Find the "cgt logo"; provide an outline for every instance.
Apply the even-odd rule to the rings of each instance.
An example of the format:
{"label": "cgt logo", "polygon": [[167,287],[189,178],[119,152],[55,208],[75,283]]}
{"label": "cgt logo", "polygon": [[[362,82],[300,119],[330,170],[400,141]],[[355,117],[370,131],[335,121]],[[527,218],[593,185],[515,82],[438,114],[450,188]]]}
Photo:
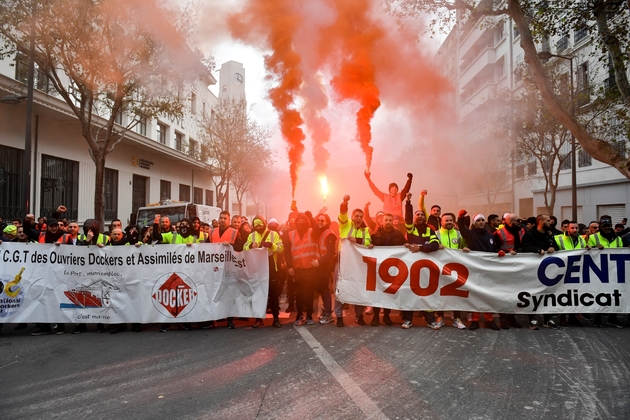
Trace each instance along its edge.
{"label": "cgt logo", "polygon": [[164,275],[157,280],[152,291],[152,300],[153,304],[158,311],[165,316],[173,318],[183,317],[192,311],[197,301],[197,293],[195,284],[190,278],[181,273],[173,273]]}

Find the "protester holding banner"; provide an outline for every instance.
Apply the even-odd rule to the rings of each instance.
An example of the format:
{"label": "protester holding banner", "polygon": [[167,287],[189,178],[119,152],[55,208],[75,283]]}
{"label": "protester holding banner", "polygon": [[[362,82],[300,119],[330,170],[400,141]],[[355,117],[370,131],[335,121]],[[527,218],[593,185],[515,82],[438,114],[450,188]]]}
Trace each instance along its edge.
{"label": "protester holding banner", "polygon": [[[411,202],[412,193],[408,193],[406,198],[405,207],[405,225],[407,232],[407,242],[405,245],[412,253],[421,251],[428,253],[437,251],[439,248],[439,243],[434,231],[427,223],[424,211],[419,208],[414,214]],[[401,311],[401,316],[403,321],[402,328],[407,329],[412,327],[413,311]],[[429,326],[434,321],[434,317],[432,312],[423,311],[422,315]]]}
{"label": "protester holding banner", "polygon": [[[469,250],[483,252],[490,252],[494,253],[494,245],[493,234],[488,231],[485,226],[486,224],[485,216],[482,214],[476,214],[472,219],[473,226],[469,228],[470,222],[470,218],[467,214],[467,210],[461,209],[458,215],[458,226],[461,233],[467,244],[465,251]],[[485,328],[496,330],[500,329],[493,320],[493,314],[485,311],[484,316],[485,323],[484,324]],[[468,328],[473,331],[479,329],[480,312],[471,312],[471,323]],[[501,327],[505,329],[510,328],[505,318],[501,320]]]}
{"label": "protester holding banner", "polygon": [[[466,245],[460,232],[454,228],[455,224],[455,215],[452,213],[446,213],[442,215],[441,222],[441,228],[435,232],[438,240],[440,249],[448,248],[449,249],[463,249]],[[436,330],[444,326],[444,312],[440,310],[437,314],[436,320],[430,324],[431,328]],[[453,311],[453,322],[452,326],[459,329],[466,329],[465,325],[461,320],[461,315],[460,311]]]}
{"label": "protester holding banner", "polygon": [[[539,214],[536,219],[536,228],[529,231],[524,235],[522,240],[523,252],[529,252],[536,253],[542,256],[546,254],[550,254],[557,250],[558,246],[554,239],[551,227],[551,218],[546,214]],[[559,327],[551,318],[550,314],[543,314],[543,326],[547,328],[558,329]],[[533,314],[529,314],[529,325],[531,330],[538,330],[538,323]]]}
{"label": "protester holding banner", "polygon": [[[277,328],[281,327],[279,316],[279,298],[281,291],[279,290],[278,267],[277,263],[278,255],[284,251],[284,246],[279,234],[268,229],[265,219],[257,214],[252,221],[254,230],[249,236],[244,246],[245,251],[252,249],[266,248],[269,261],[269,287],[268,298],[273,317],[273,326]],[[253,326],[256,328],[264,326],[262,318],[256,320]]]}
{"label": "protester holding banner", "polygon": [[[372,237],[372,244],[377,247],[392,246],[403,246],[406,242],[406,238],[400,231],[394,228],[394,216],[390,213],[385,213],[383,219],[383,226],[379,227]],[[373,317],[371,322],[371,326],[379,326],[380,307],[373,307]],[[387,325],[392,325],[393,323],[390,318],[391,308],[383,308],[383,322]]]}
{"label": "protester holding banner", "polygon": [[[370,248],[373,247],[369,230],[363,221],[364,212],[360,209],[354,209],[350,220],[348,217],[348,203],[350,199],[350,195],[345,195],[340,206],[340,213],[338,217],[340,235],[340,239],[346,239],[350,242]],[[343,327],[344,325],[342,314],[342,304],[337,299],[335,302],[335,311],[337,319],[337,327]],[[360,325],[366,325],[363,316],[364,306],[359,305],[355,305],[355,322]]]}
{"label": "protester holding banner", "polygon": [[319,253],[318,264],[318,269],[316,285],[316,292],[321,296],[323,304],[323,310],[319,320],[319,324],[325,324],[333,322],[332,311],[332,297],[330,291],[330,281],[337,262],[337,257],[338,241],[336,235],[330,227],[330,217],[324,213],[317,214],[316,220],[319,232],[318,249]]}
{"label": "protester holding banner", "polygon": [[[612,221],[611,217],[607,215],[602,215],[598,223],[599,227],[598,231],[590,235],[588,242],[588,245],[593,248],[603,249],[608,248],[619,248],[623,247],[622,239],[615,233],[612,227]],[[608,315],[607,325],[610,326],[620,328],[625,328],[617,319],[617,314],[613,313]],[[602,328],[602,314],[597,313],[595,316],[593,325],[598,328]]]}

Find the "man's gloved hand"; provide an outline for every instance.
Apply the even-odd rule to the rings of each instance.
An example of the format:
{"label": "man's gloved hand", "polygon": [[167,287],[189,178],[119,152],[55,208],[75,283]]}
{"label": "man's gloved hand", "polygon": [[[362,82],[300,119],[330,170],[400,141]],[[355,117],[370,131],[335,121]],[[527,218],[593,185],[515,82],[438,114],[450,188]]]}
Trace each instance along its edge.
{"label": "man's gloved hand", "polygon": [[407,177],[409,178],[413,178],[413,174],[411,173],[407,173]]}
{"label": "man's gloved hand", "polygon": [[498,256],[501,257],[505,256],[506,254],[504,250],[499,250],[498,252]]}
{"label": "man's gloved hand", "polygon": [[466,216],[467,212],[465,209],[461,209],[458,214],[458,218],[462,218],[462,217]]}

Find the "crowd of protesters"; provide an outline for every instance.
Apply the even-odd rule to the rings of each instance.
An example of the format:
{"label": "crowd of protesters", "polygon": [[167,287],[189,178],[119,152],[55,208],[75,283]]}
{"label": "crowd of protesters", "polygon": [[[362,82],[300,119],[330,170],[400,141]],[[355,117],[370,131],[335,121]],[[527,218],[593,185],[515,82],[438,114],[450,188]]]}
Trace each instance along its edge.
{"label": "crowd of protesters", "polygon": [[[435,203],[428,213],[425,207],[426,190],[421,191],[415,212],[410,191],[413,176],[409,173],[405,187],[400,192],[397,184],[391,182],[387,192],[381,192],[371,180],[370,173],[366,171],[365,176],[371,189],[383,203],[383,208],[371,218],[369,202],[349,212],[350,195],[344,196],[336,220],[332,221],[325,207],[314,215],[309,211],[299,212],[294,206],[286,223],[280,224],[274,217],[267,221],[262,215],[249,218],[224,211],[210,224],[202,223],[199,218],[184,219],[172,225],[168,216],[156,215],[152,226],[141,228],[135,225],[124,226],[120,220],[112,220],[107,232],[102,232],[96,220],[88,219],[82,225],[64,218],[65,206],[59,206],[51,218],[36,218],[30,213],[22,220],[0,221],[2,232],[0,242],[32,242],[80,246],[93,245],[101,247],[118,245],[218,243],[231,246],[238,252],[265,247],[269,260],[269,284],[268,311],[273,317],[272,326],[280,328],[280,296],[285,295],[286,313],[295,314],[293,326],[311,325],[315,323],[313,315],[321,297],[321,310],[317,320],[321,325],[335,322],[338,327],[344,327],[344,311],[350,308],[333,298],[338,267],[339,239],[345,239],[365,247],[404,246],[411,252],[438,252],[445,248],[494,253],[501,257],[521,253],[535,253],[541,255],[577,249],[630,247],[630,228],[626,228],[626,219],[614,225],[611,216],[604,215],[587,225],[570,220],[563,220],[558,230],[557,218],[544,214],[533,217],[520,217],[514,213],[469,215],[464,208],[457,213],[445,212]],[[559,315],[556,322],[550,314],[544,314],[542,326],[554,330],[564,326],[625,327],[616,314],[578,315]],[[366,325],[365,316],[371,316],[370,325],[375,326],[382,324],[393,325],[391,309],[354,305],[354,321],[359,325]],[[493,313],[483,313],[484,327],[495,330],[523,327],[514,314],[497,314],[498,324]],[[454,311],[450,323],[454,328],[475,330],[480,328],[481,313],[468,313],[467,326],[460,311]],[[419,314],[429,328],[437,330],[446,325],[444,311],[423,311]],[[32,335],[65,334],[65,324],[36,324]],[[126,329],[126,324],[105,325],[96,323],[96,332],[120,333]],[[413,311],[400,311],[401,327],[408,330],[413,324]],[[528,328],[538,330],[540,324],[534,315],[529,315]],[[263,318],[252,321],[240,319],[256,328],[266,326]],[[209,321],[198,324],[203,329],[219,326],[221,321]],[[88,331],[87,324],[77,324],[72,332],[77,334]],[[158,332],[165,332],[177,324],[161,324]],[[227,328],[237,328],[233,318],[226,318]],[[140,332],[143,325],[132,324],[131,331]],[[185,322],[181,327],[189,331],[194,325]],[[15,329],[27,328],[27,324],[18,324]]]}

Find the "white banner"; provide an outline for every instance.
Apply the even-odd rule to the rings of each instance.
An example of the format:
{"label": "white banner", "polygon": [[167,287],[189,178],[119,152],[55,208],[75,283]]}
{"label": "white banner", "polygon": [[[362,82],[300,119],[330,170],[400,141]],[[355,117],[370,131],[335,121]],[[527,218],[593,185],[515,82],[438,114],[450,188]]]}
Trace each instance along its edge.
{"label": "white banner", "polygon": [[161,245],[89,247],[80,246],[6,243],[0,244],[0,323],[38,322],[65,323],[110,323],[197,322],[220,319],[230,316],[264,318],[266,314],[269,274],[266,249],[236,253],[231,247],[219,244]]}
{"label": "white banner", "polygon": [[456,310],[499,313],[630,313],[629,288],[626,281],[630,272],[630,249],[621,249],[564,251],[542,256],[532,253],[500,257],[495,253],[469,252],[447,249],[429,253],[412,253],[404,247],[377,247],[370,249],[343,240],[341,254],[339,279],[337,285],[337,296],[340,302],[403,310]]}

